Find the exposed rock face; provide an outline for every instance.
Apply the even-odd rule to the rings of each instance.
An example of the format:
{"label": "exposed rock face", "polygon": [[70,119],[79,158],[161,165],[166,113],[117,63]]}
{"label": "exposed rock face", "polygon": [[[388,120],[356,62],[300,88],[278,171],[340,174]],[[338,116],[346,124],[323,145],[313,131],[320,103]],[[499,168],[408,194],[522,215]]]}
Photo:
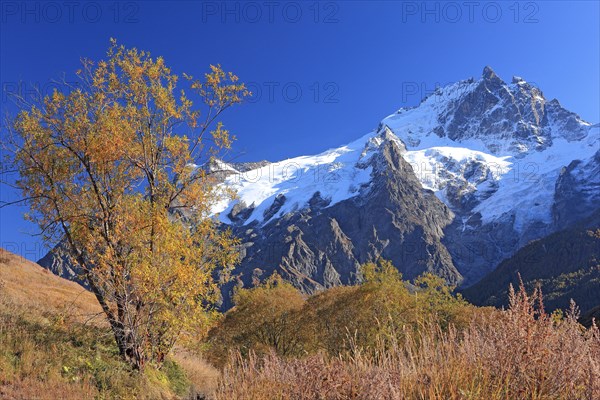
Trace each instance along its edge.
{"label": "exposed rock face", "polygon": [[286,196],[282,194],[278,194],[269,208],[263,212],[263,216],[264,220],[270,220],[274,215],[280,211],[286,200]]}
{"label": "exposed rock face", "polygon": [[243,202],[234,205],[228,215],[228,217],[235,225],[244,221],[250,216],[253,211],[253,206],[248,206]]}
{"label": "exposed rock face", "polygon": [[85,279],[82,275],[82,271],[76,266],[71,265],[68,261],[68,257],[65,253],[65,248],[60,244],[53,249],[53,250],[49,252],[42,258],[38,260],[38,264],[52,272],[54,274],[61,277],[78,283],[87,289],[90,289]]}
{"label": "exposed rock face", "polygon": [[554,226],[559,229],[569,226],[584,218],[590,214],[590,211],[600,207],[600,149],[592,158],[585,162],[578,160],[574,160],[567,166],[561,169],[560,174],[556,182],[553,209],[552,208]]}
{"label": "exposed rock face", "polygon": [[581,140],[587,133],[587,128],[577,115],[561,107],[557,100],[546,101],[541,90],[518,77],[513,77],[512,84],[507,84],[495,74],[491,68],[485,67],[481,79],[477,80],[470,79],[438,90],[423,102],[435,109],[437,124],[431,128],[438,137],[445,137],[458,142],[473,138],[480,139],[491,153],[503,155],[509,153],[517,157],[532,150],[542,150],[552,145],[553,139],[560,137],[569,140]]}
{"label": "exposed rock face", "polygon": [[[307,207],[272,220],[263,226],[256,222],[233,230],[244,242],[245,256],[241,265],[236,271],[244,285],[251,285],[257,269],[262,271],[261,276],[269,276],[275,271],[307,292],[326,287],[353,284],[361,280],[359,266],[364,263],[383,257],[394,262],[407,279],[412,279],[427,271],[433,272],[456,284],[460,282],[461,276],[454,266],[450,255],[441,242],[444,227],[452,221],[453,214],[431,191],[423,190],[411,167],[402,157],[403,148],[395,141],[380,135],[384,142],[370,160],[368,166],[372,168],[372,180],[370,186],[364,188],[360,195],[342,201],[327,207],[328,202],[321,197],[319,192],[314,194]],[[276,198],[263,220],[270,220],[286,199],[283,195]]]}

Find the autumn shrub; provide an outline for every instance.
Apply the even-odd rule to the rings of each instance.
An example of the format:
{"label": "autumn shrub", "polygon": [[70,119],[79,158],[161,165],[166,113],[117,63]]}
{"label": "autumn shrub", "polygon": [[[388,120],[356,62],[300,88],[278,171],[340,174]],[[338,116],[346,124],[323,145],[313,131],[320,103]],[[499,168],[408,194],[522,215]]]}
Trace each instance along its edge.
{"label": "autumn shrub", "polygon": [[308,341],[299,327],[299,317],[305,301],[304,296],[290,284],[284,281],[277,275],[274,275],[262,285],[249,289],[238,290],[234,296],[235,307],[227,313],[221,322],[209,332],[207,358],[216,365],[223,365],[227,360],[231,350],[239,351],[242,355],[247,355],[252,351],[259,354],[266,354],[272,349],[282,356],[303,354],[303,348]]}
{"label": "autumn shrub", "polygon": [[406,330],[417,331],[425,324],[434,321],[445,330],[451,324],[460,329],[466,327],[476,308],[452,294],[452,288],[447,286],[442,279],[431,274],[425,274],[414,281],[414,285],[402,280],[402,276],[390,262],[381,260],[376,263],[369,263],[362,267],[365,281],[362,285],[330,289],[309,298],[303,310],[303,328],[311,330],[311,334],[314,338],[313,348],[321,349],[332,355],[349,350],[350,340],[364,348],[373,347],[382,337],[389,338],[405,334]]}
{"label": "autumn shrub", "polygon": [[364,283],[356,286],[337,287],[325,290],[307,298],[291,285],[284,282],[277,276],[271,278],[263,285],[254,288],[239,290],[235,296],[235,307],[227,313],[221,323],[210,332],[207,353],[210,359],[218,365],[223,365],[230,351],[240,351],[241,356],[247,356],[252,352],[259,355],[267,354],[272,350],[277,354],[285,357],[312,354],[323,351],[333,356],[349,350],[352,344],[371,349],[381,338],[393,338],[397,335],[403,335],[408,331],[416,332],[425,324],[433,320],[444,330],[452,324],[459,329],[466,327],[476,308],[456,297],[442,279],[430,274],[423,275],[412,284],[402,280],[402,276],[390,262],[381,260],[376,263],[370,263],[363,266]]}
{"label": "autumn shrub", "polygon": [[259,356],[251,352],[247,358],[238,353],[233,355],[223,373],[215,399],[363,399],[367,400],[404,399],[600,399],[600,333],[596,325],[587,330],[577,323],[577,311],[573,307],[564,317],[559,314],[548,315],[544,310],[540,291],[528,295],[522,287],[518,293],[511,292],[510,306],[508,310],[475,314],[467,327],[460,331],[451,323],[446,327],[433,320],[421,324],[417,331],[403,326],[403,335],[378,335],[372,347],[365,347],[350,337],[349,350],[333,356],[322,352],[299,358],[284,358],[273,352],[265,356]]}

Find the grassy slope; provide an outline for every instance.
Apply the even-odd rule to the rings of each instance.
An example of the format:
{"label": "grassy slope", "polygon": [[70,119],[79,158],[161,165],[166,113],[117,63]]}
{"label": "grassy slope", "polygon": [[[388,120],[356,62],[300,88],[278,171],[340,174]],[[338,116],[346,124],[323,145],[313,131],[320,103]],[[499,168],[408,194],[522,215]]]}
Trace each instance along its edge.
{"label": "grassy slope", "polygon": [[37,264],[29,261],[0,248],[0,279],[3,283],[1,295],[16,305],[32,308],[38,312],[64,313],[73,316],[77,322],[90,322],[95,325],[102,325],[104,321],[101,315],[102,311],[93,294],[75,283],[61,278],[51,273]]}
{"label": "grassy slope", "polygon": [[179,398],[189,393],[191,382],[197,387],[203,387],[216,379],[215,371],[191,355],[180,350],[171,357],[178,362],[168,361],[161,371],[149,370],[142,375],[132,371],[120,359],[110,331],[102,317],[101,310],[93,295],[77,284],[55,276],[39,266],[0,248],[0,399],[48,399],[139,398],[164,399]]}

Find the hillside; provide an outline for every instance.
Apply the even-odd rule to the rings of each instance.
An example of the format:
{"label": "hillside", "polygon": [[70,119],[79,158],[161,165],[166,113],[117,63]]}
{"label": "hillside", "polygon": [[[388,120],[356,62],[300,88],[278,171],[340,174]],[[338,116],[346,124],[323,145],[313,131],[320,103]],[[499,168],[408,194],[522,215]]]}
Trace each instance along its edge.
{"label": "hillside", "polygon": [[49,312],[66,314],[80,322],[92,321],[96,324],[103,324],[102,311],[97,301],[92,293],[86,290],[77,283],[58,277],[39,265],[0,248],[0,282],[2,282],[2,288],[0,295],[4,300],[9,299],[14,305],[30,307],[40,313]]}
{"label": "hillside", "polygon": [[100,307],[93,294],[76,283],[60,278],[38,265],[0,248],[0,399],[7,400],[105,399],[178,399],[187,398],[187,394],[214,385],[217,376],[215,370],[181,349],[168,360],[160,371],[150,368],[142,375],[130,369],[120,358],[112,335],[103,318]]}
{"label": "hillside", "polygon": [[547,310],[568,309],[572,298],[584,315],[600,304],[600,211],[593,216],[569,229],[554,233],[545,238],[531,242],[510,258],[504,261],[492,272],[476,284],[462,291],[465,298],[478,305],[508,306],[508,284],[519,287],[519,275],[528,289],[540,285],[544,294],[544,302]]}

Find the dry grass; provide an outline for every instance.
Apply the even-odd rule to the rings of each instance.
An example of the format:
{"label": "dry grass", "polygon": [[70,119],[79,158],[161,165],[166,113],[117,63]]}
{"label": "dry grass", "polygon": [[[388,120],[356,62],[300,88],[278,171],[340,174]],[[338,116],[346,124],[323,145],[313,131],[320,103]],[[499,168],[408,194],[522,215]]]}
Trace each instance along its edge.
{"label": "dry grass", "polygon": [[99,318],[92,324],[82,324],[99,312],[95,299],[77,285],[52,275],[36,265],[4,251],[0,251],[0,399],[43,399],[144,398],[153,399],[186,398],[187,385],[192,384],[192,395],[223,400],[320,399],[324,400],[361,399],[369,400],[398,399],[600,399],[600,334],[597,327],[585,330],[577,323],[575,311],[564,318],[545,314],[539,293],[529,296],[523,291],[513,296],[510,309],[506,311],[476,313],[472,323],[462,330],[440,328],[438,321],[430,321],[417,330],[409,329],[379,337],[373,346],[366,347],[354,342],[348,351],[336,356],[319,353],[300,358],[285,358],[275,355],[241,357],[234,354],[221,375],[192,352],[179,349],[172,355],[175,361],[145,377],[136,376],[120,361],[109,331]]}
{"label": "dry grass", "polygon": [[17,400],[48,399],[93,399],[98,393],[97,387],[87,379],[80,379],[69,372],[69,366],[63,364],[69,351],[62,346],[69,341],[69,336],[66,332],[74,325],[90,324],[90,329],[101,329],[104,323],[100,315],[101,310],[94,297],[78,285],[55,276],[38,265],[0,248],[0,398]]}
{"label": "dry grass", "polygon": [[143,377],[137,376],[120,360],[108,329],[74,322],[52,313],[38,313],[23,305],[13,302],[5,296],[0,296],[0,399],[80,399],[109,398],[134,398],[127,395],[143,388],[145,382]]}
{"label": "dry grass", "polygon": [[187,378],[191,384],[190,393],[190,397],[194,399],[207,397],[217,389],[220,372],[194,352],[181,348],[176,348],[173,352],[172,356],[179,366],[185,371]]}
{"label": "dry grass", "polygon": [[475,320],[461,333],[453,329],[443,332],[434,322],[415,335],[408,331],[393,337],[381,338],[374,348],[354,348],[349,353],[334,357],[318,354],[299,359],[286,359],[274,354],[263,357],[251,355],[247,359],[235,354],[225,369],[215,396],[216,400],[246,399],[250,400],[295,399],[359,399],[372,400],[397,399],[600,399],[600,335],[597,326],[585,331],[576,321],[576,312],[562,319],[544,313],[539,292],[530,297],[523,290],[512,296],[510,309]]}
{"label": "dry grass", "polygon": [[114,340],[95,297],[77,284],[53,275],[37,265],[0,248],[0,400],[127,399],[175,399],[188,398],[190,382],[194,384],[196,393],[215,389],[217,372],[189,353],[181,353],[176,356],[182,365],[168,360],[160,371],[149,368],[143,375],[132,370],[120,358]]}
{"label": "dry grass", "polygon": [[102,311],[94,295],[77,284],[57,276],[38,265],[12,253],[0,248],[0,280],[2,284],[2,291],[0,295],[9,299],[14,305],[26,307],[37,313],[49,313],[66,316],[74,321],[106,326]]}
{"label": "dry grass", "polygon": [[62,383],[54,381],[46,382],[30,378],[27,378],[17,381],[3,383],[0,387],[0,398],[7,400],[24,400],[63,399],[94,399],[97,393],[96,388],[88,384],[76,385],[66,385]]}

